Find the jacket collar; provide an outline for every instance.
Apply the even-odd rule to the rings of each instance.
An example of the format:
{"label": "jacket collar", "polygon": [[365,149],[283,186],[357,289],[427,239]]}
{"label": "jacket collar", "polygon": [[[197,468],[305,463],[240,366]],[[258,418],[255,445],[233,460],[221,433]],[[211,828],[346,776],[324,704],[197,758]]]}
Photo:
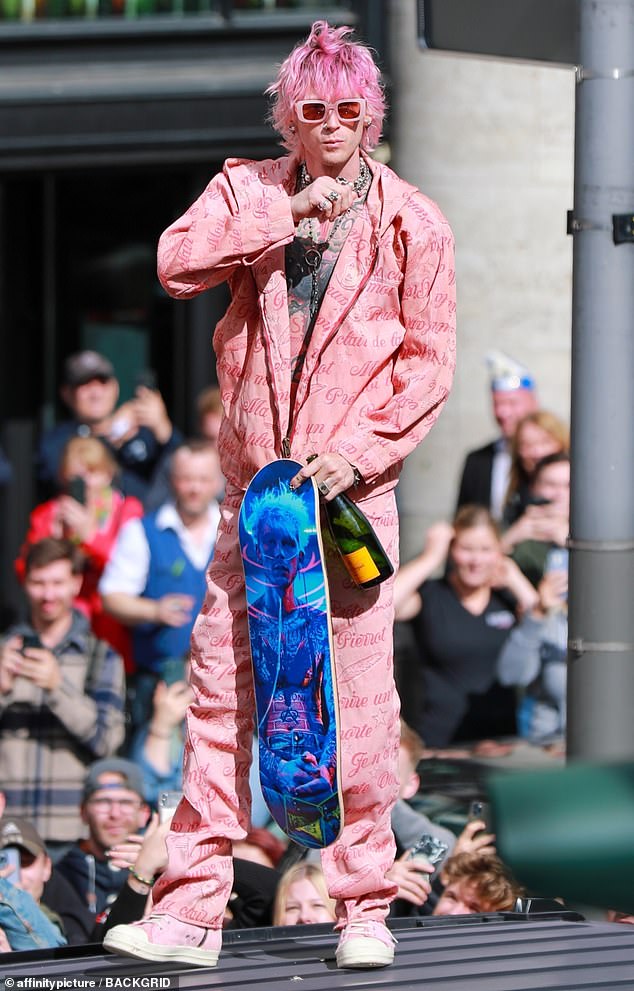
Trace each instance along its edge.
{"label": "jacket collar", "polygon": [[[87,618],[79,610],[73,609],[71,625],[65,637],[56,645],[52,648],[52,652],[58,657],[70,650],[85,654],[87,647],[87,642],[91,632]],[[12,627],[7,635],[16,635],[21,636],[37,632],[29,622],[22,622]]]}

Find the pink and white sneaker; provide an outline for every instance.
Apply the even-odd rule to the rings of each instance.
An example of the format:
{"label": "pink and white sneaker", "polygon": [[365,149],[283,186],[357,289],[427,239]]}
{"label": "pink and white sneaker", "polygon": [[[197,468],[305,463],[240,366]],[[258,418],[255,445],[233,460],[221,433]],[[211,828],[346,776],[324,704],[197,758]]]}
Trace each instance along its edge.
{"label": "pink and white sneaker", "polygon": [[394,946],[397,941],[384,923],[374,920],[363,920],[350,921],[342,931],[336,951],[336,959],[338,968],[365,968],[382,967],[390,965],[394,958]]}
{"label": "pink and white sneaker", "polygon": [[105,936],[103,944],[106,949],[117,954],[138,959],[152,961],[177,961],[194,965],[212,967],[217,964],[222,942],[222,932],[183,922],[169,915],[153,913],[144,919],[130,924],[114,926]]}

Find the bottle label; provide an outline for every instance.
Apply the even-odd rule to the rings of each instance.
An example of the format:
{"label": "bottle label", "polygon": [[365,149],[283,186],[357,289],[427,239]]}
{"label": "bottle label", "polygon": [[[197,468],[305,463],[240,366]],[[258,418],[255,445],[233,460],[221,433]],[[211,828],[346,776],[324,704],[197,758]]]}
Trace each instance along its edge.
{"label": "bottle label", "polygon": [[354,578],[361,584],[379,576],[380,572],[371,555],[366,547],[362,547],[352,552],[344,555],[344,559],[347,566]]}

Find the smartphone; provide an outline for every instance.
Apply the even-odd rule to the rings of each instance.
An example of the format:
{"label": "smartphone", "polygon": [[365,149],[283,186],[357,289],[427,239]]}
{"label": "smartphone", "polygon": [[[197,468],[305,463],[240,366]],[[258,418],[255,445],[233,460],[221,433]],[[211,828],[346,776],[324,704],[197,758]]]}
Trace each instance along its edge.
{"label": "smartphone", "polygon": [[37,634],[24,634],[22,638],[22,653],[26,649],[36,648],[40,648],[43,646],[39,637]]}
{"label": "smartphone", "polygon": [[556,571],[568,572],[569,553],[567,548],[559,547],[552,547],[547,554],[544,569],[544,573]]}
{"label": "smartphone", "polygon": [[527,505],[539,506],[543,506],[550,505],[553,501],[549,499],[541,496],[533,495],[528,497],[527,501]]}
{"label": "smartphone", "polygon": [[86,501],[86,487],[85,480],[79,476],[74,476],[68,480],[66,487],[67,494],[80,504],[85,505]]}
{"label": "smartphone", "polygon": [[0,868],[4,869],[9,866],[12,868],[10,873],[6,876],[6,880],[13,884],[19,884],[20,880],[20,868],[21,862],[19,849],[15,846],[7,846],[0,850]]}
{"label": "smartphone", "polygon": [[166,791],[159,794],[158,807],[159,822],[163,823],[171,819],[182,797],[182,792],[178,791]]}
{"label": "smartphone", "polygon": [[185,660],[180,657],[171,657],[164,660],[161,670],[160,676],[160,680],[164,681],[168,686],[180,681],[186,681],[185,666]]}
{"label": "smartphone", "polygon": [[468,822],[477,821],[482,821],[486,824],[484,832],[492,832],[491,823],[491,813],[489,803],[481,800],[475,800],[470,803],[468,817]]}
{"label": "smartphone", "polygon": [[148,389],[156,391],[158,388],[158,381],[156,371],[151,368],[144,368],[136,375],[136,387],[142,386]]}
{"label": "smartphone", "polygon": [[[568,576],[569,556],[569,552],[567,548],[557,547],[552,547],[547,554],[544,567],[544,575],[552,573],[561,572]],[[559,597],[563,602],[567,601],[568,595],[568,587],[562,592]]]}

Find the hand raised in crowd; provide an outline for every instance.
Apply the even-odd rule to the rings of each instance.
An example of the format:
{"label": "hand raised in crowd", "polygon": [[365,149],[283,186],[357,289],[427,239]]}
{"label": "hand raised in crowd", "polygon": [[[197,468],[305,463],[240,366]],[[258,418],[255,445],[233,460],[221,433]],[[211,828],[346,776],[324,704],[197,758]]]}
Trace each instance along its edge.
{"label": "hand raised in crowd", "polygon": [[462,853],[480,853],[486,855],[490,855],[496,853],[495,842],[495,834],[486,832],[486,823],[481,820],[473,820],[468,822],[458,837],[455,845],[452,851],[452,856]]}
{"label": "hand raised in crowd", "polygon": [[453,525],[445,521],[437,521],[428,528],[423,549],[417,556],[401,566],[396,575],[394,590],[394,602],[397,619],[403,621],[411,619],[418,614],[421,608],[420,586],[446,561],[451,543],[455,534]]}
{"label": "hand raised in crowd", "polygon": [[83,543],[88,542],[94,534],[95,526],[92,515],[87,508],[69,495],[61,495],[58,500],[56,524],[57,523],[61,531],[55,536],[76,538]]}
{"label": "hand raised in crowd", "polygon": [[410,858],[411,851],[406,851],[393,865],[386,873],[386,877],[398,886],[397,898],[402,899],[412,904],[420,906],[426,902],[431,892],[431,885],[429,877],[436,869],[421,857]]}
{"label": "hand raised in crowd", "polygon": [[539,599],[538,610],[545,614],[553,610],[558,610],[564,607],[568,589],[568,575],[565,570],[547,572],[543,577],[538,587],[538,595]]}
{"label": "hand raised in crowd", "polygon": [[112,416],[107,433],[109,442],[116,448],[120,447],[134,436],[138,430],[137,414],[134,401],[128,401],[120,406]]}
{"label": "hand raised in crowd", "polygon": [[303,218],[315,217],[320,219],[332,221],[349,209],[357,198],[357,194],[351,183],[341,183],[329,176],[324,175],[317,178],[290,198],[293,220],[296,225]]}
{"label": "hand raised in crowd", "polygon": [[149,879],[154,877],[165,869],[167,862],[167,850],[165,841],[170,828],[170,820],[160,823],[158,813],[154,812],[144,834],[132,834],[123,841],[110,848],[106,853],[108,859],[112,866],[120,869],[133,868],[141,877]]}
{"label": "hand raised in crowd", "polygon": [[194,606],[194,600],[192,596],[181,594],[167,594],[156,601],[156,623],[172,627],[179,627],[184,625],[192,620],[192,613]]}
{"label": "hand raised in crowd", "polygon": [[531,610],[537,605],[539,597],[537,592],[531,583],[523,573],[515,561],[504,554],[500,553],[495,572],[493,584],[494,588],[509,590],[516,599],[518,611],[522,614]]}
{"label": "hand raised in crowd", "polygon": [[23,648],[21,636],[15,636],[6,641],[0,652],[0,690],[4,695],[13,689],[15,677],[23,677],[44,690],[55,690],[61,682],[62,678],[60,667],[53,653],[48,649],[41,647],[31,647]]}
{"label": "hand raised in crowd", "polygon": [[21,652],[22,646],[22,638],[18,636],[13,636],[6,641],[0,650],[0,691],[3,695],[9,693],[13,688],[15,678],[19,672],[20,663],[22,658]]}
{"label": "hand raised in crowd", "polygon": [[438,567],[444,563],[447,557],[451,543],[455,533],[453,525],[445,521],[437,521],[428,528],[425,541],[423,552],[432,557]]}
{"label": "hand raised in crowd", "polygon": [[48,649],[44,647],[26,647],[20,654],[19,667],[16,674],[27,679],[43,690],[55,691],[62,682],[62,672],[55,655]]}
{"label": "hand raised in crowd", "polygon": [[502,545],[505,553],[510,553],[516,545],[526,540],[533,540],[553,542],[561,546],[565,545],[569,530],[569,519],[554,511],[550,505],[529,505],[519,519],[506,530],[502,537]]}
{"label": "hand raised in crowd", "polygon": [[152,432],[159,443],[166,444],[172,435],[173,427],[161,394],[158,390],[139,385],[136,390],[134,399],[132,403],[135,413],[135,419],[138,426],[144,426]]}
{"label": "hand raised in crowd", "polygon": [[158,683],[153,696],[153,714],[150,726],[150,731],[154,730],[161,733],[169,734],[175,727],[180,726],[184,719],[188,708],[194,699],[194,693],[190,686],[184,680],[168,685],[162,681]]}

